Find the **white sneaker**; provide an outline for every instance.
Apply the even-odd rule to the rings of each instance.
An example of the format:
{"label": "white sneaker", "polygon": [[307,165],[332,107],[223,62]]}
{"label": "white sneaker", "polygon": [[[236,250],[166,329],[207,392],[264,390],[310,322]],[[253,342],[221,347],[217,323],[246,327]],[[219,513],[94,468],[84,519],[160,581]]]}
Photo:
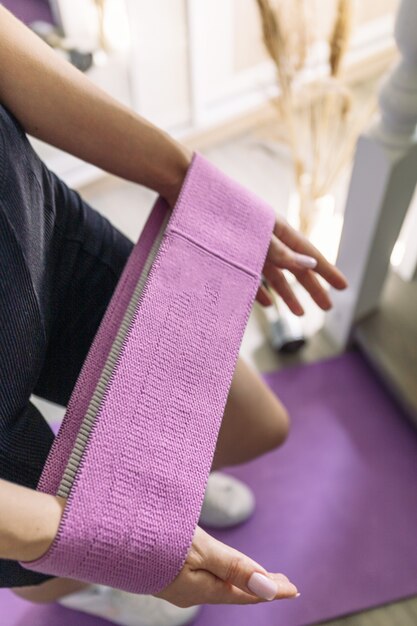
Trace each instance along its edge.
{"label": "white sneaker", "polygon": [[248,519],[253,513],[255,506],[255,498],[253,492],[241,481],[231,476],[218,472],[212,472],[209,476],[199,522],[205,526],[215,528],[228,528],[239,524]]}
{"label": "white sneaker", "polygon": [[138,595],[118,590],[102,585],[91,585],[84,590],[65,596],[59,600],[59,604],[67,608],[73,609],[104,618],[120,626],[181,626],[190,623],[196,616],[201,607],[180,608],[162,599],[149,595]]}

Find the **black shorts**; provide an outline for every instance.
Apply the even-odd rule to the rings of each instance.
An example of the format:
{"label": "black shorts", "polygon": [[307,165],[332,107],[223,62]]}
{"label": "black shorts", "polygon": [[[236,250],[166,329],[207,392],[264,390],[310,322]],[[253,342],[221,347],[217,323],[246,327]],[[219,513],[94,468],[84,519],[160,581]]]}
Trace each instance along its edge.
{"label": "black shorts", "polygon": [[[31,393],[66,406],[84,360],[133,244],[46,168],[33,150],[19,124],[7,110],[0,106],[0,478],[35,489],[53,438],[52,432],[40,413],[30,401]],[[25,570],[16,562],[0,559],[0,587],[31,585],[47,580],[47,576]]]}

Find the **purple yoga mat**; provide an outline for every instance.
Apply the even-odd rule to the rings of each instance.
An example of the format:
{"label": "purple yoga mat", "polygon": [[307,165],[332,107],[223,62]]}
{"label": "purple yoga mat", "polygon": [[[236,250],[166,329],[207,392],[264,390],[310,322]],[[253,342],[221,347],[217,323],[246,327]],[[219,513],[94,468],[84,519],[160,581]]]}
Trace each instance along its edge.
{"label": "purple yoga mat", "polygon": [[28,25],[37,20],[42,20],[52,24],[55,24],[54,20],[49,2],[46,0],[2,0],[1,4],[2,4],[21,20]]}
{"label": "purple yoga mat", "polygon": [[[289,438],[281,449],[229,472],[248,482],[257,495],[257,509],[252,519],[238,529],[213,533],[216,537],[245,552],[270,569],[284,572],[296,583],[302,595],[297,599],[246,607],[228,606],[205,606],[194,624],[200,626],[299,626],[325,620],[417,594],[417,542],[415,536],[417,514],[417,434],[359,354],[352,353],[327,361],[265,375],[265,380],[287,405],[292,416],[292,430]],[[51,624],[62,626],[104,626],[107,622],[54,606],[33,608],[14,598],[9,591],[0,591],[0,613],[2,626],[43,626]]]}

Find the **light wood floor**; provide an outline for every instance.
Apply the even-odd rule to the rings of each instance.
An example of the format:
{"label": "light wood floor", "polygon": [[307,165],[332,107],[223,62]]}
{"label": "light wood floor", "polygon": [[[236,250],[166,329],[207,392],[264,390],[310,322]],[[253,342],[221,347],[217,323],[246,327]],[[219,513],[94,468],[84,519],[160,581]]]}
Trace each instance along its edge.
{"label": "light wood floor", "polygon": [[[291,175],[287,155],[273,150],[262,139],[267,133],[250,133],[204,151],[209,158],[225,171],[263,197],[280,212],[284,213],[291,187]],[[277,356],[269,346],[262,331],[262,314],[259,308],[254,308],[244,338],[241,350],[242,356],[260,372],[269,371],[297,362],[311,362],[334,355],[335,351],[320,332],[316,332],[322,324],[323,316],[309,301],[305,294],[300,292],[301,300],[307,311],[305,328],[308,335],[314,335],[304,350],[296,355],[284,358]],[[108,217],[121,230],[135,240],[145,221],[155,195],[147,190],[111,177],[108,177],[80,191],[86,200]],[[417,626],[417,597],[333,621],[326,622],[327,626]],[[42,410],[54,418],[54,412],[42,405]]]}
{"label": "light wood floor", "polygon": [[392,271],[386,282],[379,309],[362,320],[357,325],[355,333],[356,341],[385,381],[387,385],[413,421],[417,426],[417,281],[405,282]]}
{"label": "light wood floor", "polygon": [[382,607],[352,615],[336,620],[323,623],[327,626],[416,626],[417,622],[417,598],[415,597],[403,601],[386,605]]}

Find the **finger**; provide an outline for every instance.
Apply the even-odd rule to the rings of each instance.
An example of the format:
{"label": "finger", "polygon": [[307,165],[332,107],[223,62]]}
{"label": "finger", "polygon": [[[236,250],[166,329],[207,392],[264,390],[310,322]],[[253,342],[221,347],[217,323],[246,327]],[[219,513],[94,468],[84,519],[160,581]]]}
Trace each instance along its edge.
{"label": "finger", "polygon": [[198,600],[198,604],[238,604],[242,605],[255,604],[266,601],[256,596],[241,590],[233,585],[222,580],[209,572],[202,570],[197,570],[194,574],[192,581],[193,587],[200,590],[201,594]]}
{"label": "finger", "polygon": [[337,289],[345,289],[347,286],[347,281],[344,275],[333,265],[300,233],[283,220],[277,220],[274,230],[275,236],[290,248],[296,252],[313,257],[317,260],[317,264],[315,271],[321,275],[330,285]]}
{"label": "finger", "polygon": [[271,600],[277,597],[291,597],[297,593],[297,588],[282,574],[276,575],[273,579],[264,568],[244,554],[207,535],[204,569],[210,572],[223,581],[240,589],[246,593],[250,593],[267,600]]}
{"label": "finger", "polygon": [[312,271],[306,271],[304,272],[296,272],[295,275],[298,281],[306,290],[310,295],[314,301],[322,310],[327,311],[332,308],[332,303],[328,293]]}
{"label": "finger", "polygon": [[317,265],[317,260],[310,256],[296,252],[287,246],[274,235],[272,235],[268,251],[267,258],[268,261],[278,267],[289,270],[293,272],[302,269],[314,269]]}
{"label": "finger", "polygon": [[264,267],[264,272],[273,288],[284,301],[292,312],[293,313],[298,316],[302,316],[304,314],[304,310],[282,271],[268,263]]}
{"label": "finger", "polygon": [[288,583],[288,579],[282,574],[271,574],[269,575],[275,583],[277,590],[274,596],[267,599],[255,594],[244,591],[235,586],[229,582],[224,581],[216,576],[204,570],[199,570],[194,573],[192,581],[193,587],[200,590],[200,594],[198,598],[198,604],[239,604],[243,605],[256,604],[270,600],[288,599],[296,597],[297,594],[288,595],[282,591],[283,586]]}
{"label": "finger", "polygon": [[256,296],[256,300],[263,306],[267,307],[272,305],[273,304],[272,299],[266,288],[262,285],[260,285]]}

